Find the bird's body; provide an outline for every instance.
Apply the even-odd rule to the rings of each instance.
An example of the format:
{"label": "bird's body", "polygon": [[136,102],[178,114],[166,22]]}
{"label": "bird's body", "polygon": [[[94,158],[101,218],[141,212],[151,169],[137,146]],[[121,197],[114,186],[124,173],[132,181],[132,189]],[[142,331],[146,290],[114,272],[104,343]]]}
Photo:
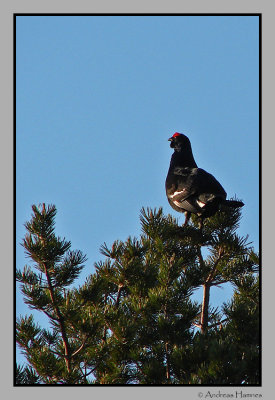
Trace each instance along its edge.
{"label": "bird's body", "polygon": [[226,200],[227,195],[224,189],[214,176],[202,169],[198,167],[194,159],[190,141],[184,134],[176,133],[169,139],[171,142],[170,147],[174,148],[174,152],[172,156],[166,180],[166,192],[169,204],[178,212],[184,212],[186,216],[185,224],[187,223],[192,212],[203,219],[214,215],[220,208],[221,204],[236,208],[244,205],[241,201]]}

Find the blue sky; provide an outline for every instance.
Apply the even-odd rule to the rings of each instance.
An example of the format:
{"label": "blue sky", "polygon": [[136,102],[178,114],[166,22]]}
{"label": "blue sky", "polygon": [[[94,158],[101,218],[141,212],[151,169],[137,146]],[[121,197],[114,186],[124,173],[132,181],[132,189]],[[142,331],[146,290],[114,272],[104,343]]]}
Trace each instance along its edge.
{"label": "blue sky", "polygon": [[[238,234],[247,235],[257,251],[259,247],[259,75],[258,16],[17,16],[16,21],[16,219],[17,267],[21,269],[28,263],[20,243],[25,233],[24,222],[30,219],[31,205],[40,203],[55,204],[57,208],[56,233],[72,242],[72,249],[80,249],[89,257],[78,284],[93,272],[93,264],[104,257],[99,253],[99,245],[140,235],[139,215],[141,207],[163,207],[165,214],[170,213],[183,222],[185,218],[171,209],[166,199],[164,184],[172,152],[167,139],[176,131],[184,133],[190,138],[195,159],[198,165],[214,175],[221,182],[229,197],[236,196],[244,201],[243,216]],[[229,291],[220,289],[211,293],[211,304],[222,303]],[[18,314],[30,313],[19,294],[17,305]]]}

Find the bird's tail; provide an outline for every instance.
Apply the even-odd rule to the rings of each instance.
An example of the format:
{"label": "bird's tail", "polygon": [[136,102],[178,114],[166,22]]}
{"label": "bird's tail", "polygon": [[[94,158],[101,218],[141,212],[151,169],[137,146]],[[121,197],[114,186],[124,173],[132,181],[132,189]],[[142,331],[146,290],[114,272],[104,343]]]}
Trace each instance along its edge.
{"label": "bird's tail", "polygon": [[235,208],[243,207],[244,205],[245,204],[241,201],[233,200],[225,200],[223,203],[224,205],[228,207]]}

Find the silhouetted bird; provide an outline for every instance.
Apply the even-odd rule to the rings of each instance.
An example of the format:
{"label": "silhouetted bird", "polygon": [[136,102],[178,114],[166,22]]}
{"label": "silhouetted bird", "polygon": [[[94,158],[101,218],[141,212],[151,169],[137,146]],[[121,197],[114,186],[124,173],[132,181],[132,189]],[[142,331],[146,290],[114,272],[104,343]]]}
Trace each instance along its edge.
{"label": "silhouetted bird", "polygon": [[213,175],[198,167],[194,159],[190,141],[187,136],[177,132],[169,139],[170,143],[170,147],[174,149],[169,168],[166,180],[166,192],[168,200],[173,209],[179,212],[185,212],[185,226],[188,222],[192,213],[201,217],[201,222],[200,227],[202,229],[203,219],[214,215],[219,210],[221,205],[236,208],[241,207],[245,204],[240,201],[226,200],[227,195],[221,184],[217,181]]}

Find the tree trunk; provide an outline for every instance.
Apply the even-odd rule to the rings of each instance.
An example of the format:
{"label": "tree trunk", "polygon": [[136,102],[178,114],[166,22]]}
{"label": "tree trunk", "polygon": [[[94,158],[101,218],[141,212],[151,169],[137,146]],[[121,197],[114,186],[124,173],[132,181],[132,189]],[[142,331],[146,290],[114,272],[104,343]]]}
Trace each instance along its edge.
{"label": "tree trunk", "polygon": [[205,333],[207,331],[208,325],[209,313],[209,309],[210,289],[210,285],[209,283],[205,283],[203,286],[203,298],[201,314],[201,333]]}

